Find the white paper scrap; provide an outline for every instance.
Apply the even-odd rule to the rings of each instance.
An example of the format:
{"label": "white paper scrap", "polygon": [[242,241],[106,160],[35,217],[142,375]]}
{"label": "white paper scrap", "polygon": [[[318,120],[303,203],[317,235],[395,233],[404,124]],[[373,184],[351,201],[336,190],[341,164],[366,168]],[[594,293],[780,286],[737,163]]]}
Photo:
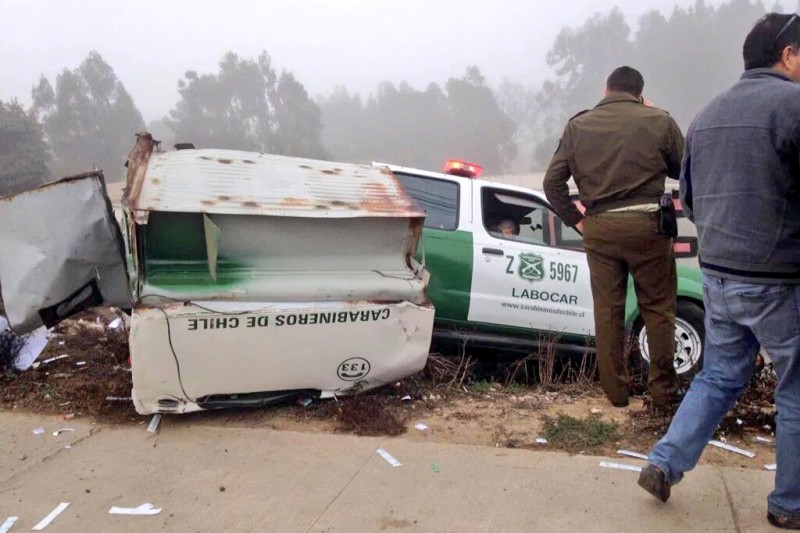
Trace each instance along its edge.
{"label": "white paper scrap", "polygon": [[87,364],[85,361],[79,361],[75,363],[77,367],[78,366],[83,366]]}
{"label": "white paper scrap", "polygon": [[430,428],[426,425],[422,423],[419,423],[414,426],[414,427],[420,431],[424,431],[428,429]]}
{"label": "white paper scrap", "polygon": [[48,515],[40,522],[35,526],[33,527],[33,531],[40,531],[44,529],[56,518],[71,504],[62,502]]}
{"label": "white paper scrap", "polygon": [[410,395],[406,395],[400,400],[405,401],[411,401],[412,399]]}
{"label": "white paper scrap", "polygon": [[642,467],[624,464],[614,463],[602,461],[600,464],[601,467],[623,470],[638,472],[642,472]]}
{"label": "white paper scrap", "polygon": [[108,327],[111,329],[117,329],[121,326],[123,322],[121,318],[117,318],[111,322]]}
{"label": "white paper scrap", "polygon": [[765,465],[764,468],[769,471],[776,471],[777,469],[777,464],[767,464],[769,465]]}
{"label": "white paper scrap", "polygon": [[537,438],[536,441],[537,444],[541,444],[543,445],[548,443],[547,439],[543,438]]}
{"label": "white paper scrap", "polygon": [[160,514],[163,509],[156,509],[151,503],[146,503],[138,507],[134,508],[113,507],[109,510],[109,514],[124,515],[144,515],[151,516]]}
{"label": "white paper scrap", "polygon": [[747,450],[742,449],[716,440],[711,440],[709,444],[716,447],[751,458],[754,458],[756,454]]}
{"label": "white paper scrap", "polygon": [[53,432],[53,436],[57,436],[62,433],[65,432],[72,432],[76,431],[72,428],[61,428],[63,429],[59,429]]}
{"label": "white paper scrap", "polygon": [[758,442],[771,444],[773,442],[772,439],[767,438],[765,437],[757,436],[756,439]]}
{"label": "white paper scrap", "polygon": [[42,326],[24,337],[25,343],[17,358],[15,364],[15,368],[20,371],[24,371],[30,368],[48,344],[49,339],[49,335],[45,327]]}
{"label": "white paper scrap", "polygon": [[45,433],[45,431],[43,427],[40,427],[36,428],[31,432],[35,435],[40,435]]}
{"label": "white paper scrap", "polygon": [[151,420],[148,426],[147,431],[151,433],[155,433],[158,429],[160,423],[162,419],[163,415],[160,413],[154,415]]}
{"label": "white paper scrap", "polygon": [[392,467],[397,467],[401,466],[401,463],[389,453],[383,449],[378,449],[377,452],[380,456],[392,465]]}
{"label": "white paper scrap", "polygon": [[[18,519],[15,515],[7,518],[5,522],[0,527],[0,533],[8,533]],[[2,328],[0,324],[0,331]]]}
{"label": "white paper scrap", "polygon": [[617,454],[624,456],[646,460],[648,459],[648,456],[643,454],[627,450],[619,450],[618,449]]}

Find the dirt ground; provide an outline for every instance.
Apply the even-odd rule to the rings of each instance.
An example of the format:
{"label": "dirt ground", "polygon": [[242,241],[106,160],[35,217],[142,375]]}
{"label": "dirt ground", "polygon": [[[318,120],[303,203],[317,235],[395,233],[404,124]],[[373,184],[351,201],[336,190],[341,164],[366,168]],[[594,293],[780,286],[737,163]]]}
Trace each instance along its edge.
{"label": "dirt ground", "polygon": [[[562,450],[572,453],[614,456],[619,448],[646,453],[667,428],[670,418],[654,413],[641,398],[634,398],[629,407],[620,410],[609,405],[596,384],[504,385],[463,373],[447,381],[430,369],[442,361],[434,358],[427,372],[391,386],[352,397],[316,402],[305,407],[295,404],[260,409],[215,411],[168,417],[164,425],[196,424],[210,426],[264,427],[301,432],[399,436],[404,439],[510,448]],[[88,418],[104,424],[140,424],[146,419],[136,414],[130,402],[111,398],[129,398],[132,379],[128,365],[127,332],[124,325],[114,330],[107,325],[119,315],[109,310],[97,310],[59,325],[39,361],[65,354],[69,356],[21,373],[0,375],[0,409],[31,413],[60,414],[67,419],[74,417]],[[755,460],[710,446],[702,458],[705,463],[759,469],[774,461],[773,444],[756,442],[755,436],[773,438],[775,408],[770,404],[774,379],[765,371],[722,425],[717,437],[739,447],[758,452]],[[551,439],[545,445],[536,441],[556,432],[559,421],[590,421],[600,437],[595,443],[583,446],[581,438]],[[414,428],[419,422],[429,427],[423,431]]]}

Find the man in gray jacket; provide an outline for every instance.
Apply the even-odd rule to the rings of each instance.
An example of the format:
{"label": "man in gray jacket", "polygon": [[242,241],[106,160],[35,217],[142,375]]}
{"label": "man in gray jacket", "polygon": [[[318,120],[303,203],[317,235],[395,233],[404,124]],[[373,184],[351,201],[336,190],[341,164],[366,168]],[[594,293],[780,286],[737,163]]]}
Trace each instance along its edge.
{"label": "man in gray jacket", "polygon": [[772,359],[779,380],[775,394],[778,415],[776,435],[777,471],[774,490],[768,497],[768,521],[779,528],[800,529],[800,16],[771,13],[759,20],[746,38],[743,50],[746,71],[734,86],[713,100],[699,113],[688,130],[681,179],[681,195],[686,215],[696,223],[699,240],[699,257],[704,276],[706,331],[703,370],[694,380],[665,437],[650,451],[649,464],[640,476],[639,485],[664,502],[669,498],[671,487],[695,466],[704,448],[753,375],[756,354],[762,346]]}

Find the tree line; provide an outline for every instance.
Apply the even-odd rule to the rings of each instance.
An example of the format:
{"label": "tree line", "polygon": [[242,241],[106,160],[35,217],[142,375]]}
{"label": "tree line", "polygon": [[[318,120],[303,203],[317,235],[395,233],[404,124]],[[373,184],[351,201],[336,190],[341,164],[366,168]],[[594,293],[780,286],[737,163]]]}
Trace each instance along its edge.
{"label": "tree line", "polygon": [[255,58],[244,58],[230,52],[223,56],[215,73],[186,72],[177,84],[179,100],[165,117],[147,124],[112,67],[94,50],[76,69],[65,69],[52,81],[43,76],[32,89],[32,107],[27,109],[14,100],[0,104],[0,196],[31,188],[52,178],[101,168],[110,182],[121,179],[124,160],[137,132],[145,128],[167,144],[190,141],[198,147],[230,148],[294,156],[367,163],[376,160],[434,170],[453,156],[474,161],[491,173],[536,171],[545,167],[568,117],[597,103],[602,96],[606,76],[618,65],[633,65],[645,75],[645,96],[674,115],[684,130],[701,106],[737,79],[742,69],[741,48],[744,37],[754,22],[767,11],[762,0],[729,0],[716,8],[698,0],[689,8],[676,7],[667,15],[655,10],[643,15],[634,30],[618,8],[593,15],[577,27],[563,28],[545,55],[551,76],[536,87],[506,79],[493,88],[475,65],[441,83],[417,89],[404,82],[385,81],[366,97],[339,86],[328,95],[311,97],[300,80],[286,69],[278,70],[266,50]]}

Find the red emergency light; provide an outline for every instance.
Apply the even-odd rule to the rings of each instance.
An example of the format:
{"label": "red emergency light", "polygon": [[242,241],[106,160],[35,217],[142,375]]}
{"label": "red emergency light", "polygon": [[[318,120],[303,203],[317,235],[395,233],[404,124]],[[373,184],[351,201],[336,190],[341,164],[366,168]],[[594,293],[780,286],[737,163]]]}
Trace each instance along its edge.
{"label": "red emergency light", "polygon": [[445,173],[469,178],[477,178],[482,174],[483,170],[481,166],[476,164],[458,160],[450,160],[446,162],[444,169]]}

